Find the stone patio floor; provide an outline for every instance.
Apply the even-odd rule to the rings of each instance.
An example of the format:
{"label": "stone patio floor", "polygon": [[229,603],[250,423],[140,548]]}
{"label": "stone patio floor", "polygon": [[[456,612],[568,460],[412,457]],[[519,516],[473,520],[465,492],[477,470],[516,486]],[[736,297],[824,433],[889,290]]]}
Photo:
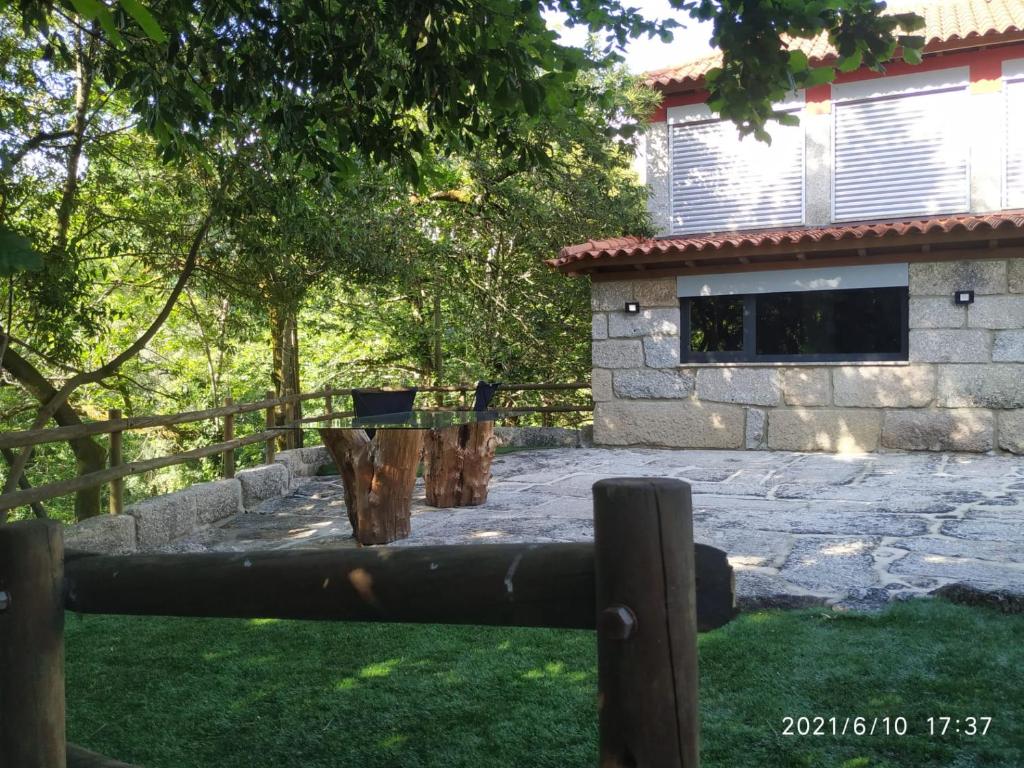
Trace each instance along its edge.
{"label": "stone patio floor", "polygon": [[[488,502],[476,508],[436,509],[425,505],[421,482],[415,492],[411,536],[398,546],[467,543],[585,541],[592,539],[591,485],[600,478],[616,476],[656,476],[681,478],[693,484],[695,539],[725,550],[734,568],[741,607],[819,603],[863,606],[925,594],[945,584],[960,582],[985,591],[1002,590],[1024,595],[1024,458],[954,454],[875,454],[852,456],[788,453],[635,449],[565,449],[523,451],[496,457]],[[217,551],[268,548],[353,546],[338,476],[312,478],[284,496],[174,544],[174,550]]]}

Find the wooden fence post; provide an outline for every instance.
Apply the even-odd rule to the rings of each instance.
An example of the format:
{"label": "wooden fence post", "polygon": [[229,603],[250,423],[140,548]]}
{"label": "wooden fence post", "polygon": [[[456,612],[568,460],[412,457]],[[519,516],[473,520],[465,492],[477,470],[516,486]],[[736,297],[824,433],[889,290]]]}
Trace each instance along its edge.
{"label": "wooden fence post", "polygon": [[[265,446],[265,464],[272,464],[274,460],[276,451],[275,440],[276,442],[276,434],[267,439]],[[266,410],[265,429],[270,430],[276,426],[275,413],[275,405],[271,404]],[[268,390],[265,394],[266,400],[274,400],[276,397],[276,392]]]}
{"label": "wooden fence post", "polygon": [[[233,478],[235,474],[235,457],[233,448],[229,448],[222,453],[222,474],[225,479]],[[223,431],[223,442],[229,442],[234,439],[234,413],[229,413],[224,416]],[[227,408],[233,405],[233,397],[226,397],[224,403]]]}
{"label": "wooden fence post", "polygon": [[32,520],[0,525],[0,766],[30,766],[34,768],[64,768],[66,755],[63,644],[64,607],[63,592],[63,542],[61,524],[51,520]]}
{"label": "wooden fence post", "polygon": [[291,449],[297,449],[303,445],[305,441],[305,437],[302,432],[302,400],[298,398],[301,392],[295,392],[295,401],[288,407],[292,415],[289,421],[296,426],[289,430],[284,434],[288,435],[288,446]]}
{"label": "wooden fence post", "polygon": [[[329,416],[333,413],[333,401],[330,386],[325,387],[324,402],[324,415]],[[333,426],[333,419],[328,419],[324,425],[325,427],[329,427]]]}
{"label": "wooden fence post", "polygon": [[699,768],[697,637],[692,510],[689,485],[679,480],[654,478],[618,478],[599,481],[593,486],[598,663],[600,768]]}
{"label": "wooden fence post", "polygon": [[[110,481],[109,504],[109,512],[113,515],[123,514],[124,505],[124,478],[118,478]],[[123,462],[123,431],[115,431],[110,433],[109,458],[109,466],[112,468],[121,466]],[[110,409],[107,416],[111,420],[120,420],[122,416],[121,409]]]}

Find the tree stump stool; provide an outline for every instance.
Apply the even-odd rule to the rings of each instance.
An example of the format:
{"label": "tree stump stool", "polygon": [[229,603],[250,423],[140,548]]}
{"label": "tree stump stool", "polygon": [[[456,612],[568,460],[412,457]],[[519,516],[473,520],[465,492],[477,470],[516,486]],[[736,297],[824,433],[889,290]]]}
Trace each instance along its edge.
{"label": "tree stump stool", "polygon": [[347,512],[356,540],[363,545],[384,544],[409,536],[412,494],[426,430],[414,429],[378,429],[371,440],[364,429],[321,428],[319,432],[325,446],[337,464],[343,484]]}
{"label": "tree stump stool", "polygon": [[427,504],[436,507],[457,507],[481,505],[486,502],[492,462],[498,438],[493,435],[494,425],[493,421],[481,421],[446,428],[431,430],[427,436],[424,451],[424,476]]}

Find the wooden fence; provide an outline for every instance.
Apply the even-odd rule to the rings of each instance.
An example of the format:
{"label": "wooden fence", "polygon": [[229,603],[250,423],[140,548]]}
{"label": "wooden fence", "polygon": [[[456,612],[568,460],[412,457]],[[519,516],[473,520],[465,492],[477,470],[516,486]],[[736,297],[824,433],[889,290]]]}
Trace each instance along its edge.
{"label": "wooden fence", "polygon": [[[221,456],[222,473],[225,478],[234,477],[235,451],[249,445],[264,443],[264,463],[273,463],[276,451],[276,442],[283,434],[300,430],[305,426],[353,416],[352,410],[334,411],[337,398],[350,398],[352,389],[329,389],[278,398],[270,391],[265,399],[257,402],[235,403],[229,397],[222,407],[181,413],[123,418],[119,410],[111,410],[108,420],[55,428],[0,433],[0,450],[12,450],[94,436],[109,435],[109,466],[104,469],[57,482],[0,494],[0,511],[29,505],[110,483],[110,513],[122,513],[124,505],[124,478],[212,456]],[[207,421],[222,419],[222,441],[169,455],[137,461],[124,461],[122,446],[123,432]],[[459,404],[421,409],[430,411],[469,410],[467,395],[475,390],[471,385],[420,387],[417,393],[458,396]],[[521,392],[561,392],[589,390],[588,383],[532,383],[503,385],[498,393]],[[536,414],[585,413],[592,411],[592,404],[582,404],[499,408],[503,414],[522,415]],[[264,430],[236,438],[236,416],[265,411]],[[323,402],[322,412],[317,415],[302,417],[298,415],[300,404],[318,400]]]}
{"label": "wooden fence", "polygon": [[63,552],[60,524],[34,519],[0,527],[0,765],[42,768],[114,768],[122,764],[66,744],[63,645],[64,611],[110,614],[401,622],[597,629],[599,764],[602,768],[698,768],[697,633],[726,623],[734,614],[733,574],[723,551],[693,543],[690,487],[676,479],[627,478],[598,481],[594,487],[594,544],[487,545],[155,555],[103,556]]}

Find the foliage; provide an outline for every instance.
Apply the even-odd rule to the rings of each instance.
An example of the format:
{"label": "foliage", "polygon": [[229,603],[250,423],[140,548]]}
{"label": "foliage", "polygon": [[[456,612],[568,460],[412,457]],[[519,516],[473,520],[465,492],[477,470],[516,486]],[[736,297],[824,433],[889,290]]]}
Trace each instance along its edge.
{"label": "foliage", "polygon": [[[85,616],[70,617],[67,625],[68,723],[70,740],[124,760],[155,768],[301,766],[552,766],[593,766],[596,758],[596,659],[592,632],[497,628]],[[1024,709],[1024,676],[1019,647],[1024,618],[934,601],[915,601],[876,615],[833,613],[824,609],[750,614],[700,638],[702,764],[708,768],[843,766],[938,768],[955,765],[1015,768],[1024,762],[1017,714]],[[781,735],[784,716],[907,717],[908,736],[789,737]],[[994,719],[986,737],[928,736],[927,717],[987,716]]]}
{"label": "foliage", "polygon": [[[211,2],[198,5],[180,0],[165,0],[150,7],[160,28],[171,32],[163,42],[147,34],[129,34],[137,22],[129,13],[109,14],[116,28],[104,32],[120,44],[105,47],[102,72],[108,86],[130,95],[133,110],[161,144],[167,156],[179,156],[201,146],[204,135],[238,134],[238,125],[275,133],[273,148],[278,155],[301,158],[313,171],[351,173],[353,150],[375,162],[395,163],[414,181],[419,177],[419,157],[439,146],[446,150],[471,149],[478,141],[491,141],[505,154],[518,156],[525,162],[543,162],[544,148],[527,142],[511,128],[525,115],[536,121],[568,125],[577,115],[571,87],[579,70],[597,65],[580,49],[559,45],[542,12],[555,7],[620,45],[629,37],[662,32],[667,25],[646,19],[617,0],[573,0],[528,4],[497,0],[445,0],[439,3],[303,1],[293,0],[271,3]],[[76,22],[60,5],[22,0],[20,10],[25,26],[49,33],[48,19],[55,14]],[[51,40],[58,54],[66,50],[58,35]]]}
{"label": "foliage", "polygon": [[[919,63],[924,37],[906,34],[923,28],[925,20],[913,13],[880,14],[887,4],[878,0],[785,0],[774,2],[749,2],[745,0],[698,0],[692,3],[675,1],[676,6],[691,8],[697,19],[715,22],[711,43],[723,51],[723,64],[706,75],[712,109],[737,123],[741,134],[753,133],[763,140],[771,141],[763,126],[771,118],[789,124],[797,119],[773,108],[789,91],[832,82],[837,71],[852,71],[863,66],[878,70],[900,50],[906,61]],[[837,53],[835,64],[812,67],[806,54],[790,44],[797,38],[810,39],[825,35]]]}
{"label": "foliage", "polygon": [[[18,0],[0,5],[0,277],[0,348],[5,377],[0,386],[0,424],[13,429],[101,418],[114,406],[131,415],[185,410],[262,396],[272,380],[278,391],[364,384],[582,379],[589,368],[587,285],[552,274],[542,263],[562,245],[589,237],[649,233],[645,190],[630,172],[630,139],[657,99],[610,65],[627,38],[670,34],[675,23],[650,20],[617,0],[361,2],[122,0]],[[716,94],[724,113],[755,128],[771,115],[764,105],[792,80],[778,65],[783,35],[832,31],[844,55],[875,65],[891,48],[892,23],[875,18],[880,5],[861,0],[821,3],[792,1],[771,4],[681,3],[694,13],[717,15],[726,58]],[[47,482],[103,466],[103,446],[89,441],[40,449],[26,468],[31,483]],[[206,423],[129,436],[125,455],[141,459],[214,441],[221,425]],[[171,487],[218,471],[215,459],[127,483],[130,494]],[[599,34],[595,42],[581,49],[559,45],[543,14],[555,11]],[[100,499],[79,497],[74,514],[97,514]]]}
{"label": "foliage", "polygon": [[11,277],[15,272],[24,271],[36,271],[42,267],[42,258],[33,248],[30,240],[10,229],[0,226],[0,277]]}
{"label": "foliage", "polygon": [[589,367],[587,282],[565,280],[542,263],[566,243],[627,232],[651,234],[646,208],[647,189],[636,182],[627,145],[608,141],[603,129],[616,113],[633,117],[650,109],[649,96],[619,71],[599,79],[583,78],[578,87],[617,96],[611,111],[593,98],[590,112],[565,132],[546,127],[552,154],[547,164],[526,171],[487,145],[464,157],[434,159],[431,169],[432,185],[422,194],[394,204],[405,227],[391,249],[397,279],[376,282],[387,301],[387,314],[380,318],[414,378],[423,383],[491,378],[506,381],[585,380]]}
{"label": "foliage", "polygon": [[[578,71],[601,65],[631,38],[657,36],[670,41],[675,22],[649,19],[617,0],[549,0],[525,4],[510,0],[446,0],[429,3],[400,2],[285,1],[257,4],[226,0],[197,4],[180,0],[161,0],[148,11],[132,0],[112,14],[99,0],[66,0],[85,22],[99,20],[93,31],[117,43],[106,48],[103,73],[108,86],[130,94],[133,109],[171,157],[201,145],[201,136],[237,130],[239,122],[277,133],[273,151],[300,157],[321,172],[352,173],[351,152],[401,167],[408,178],[419,181],[421,160],[439,146],[448,151],[473,149],[480,141],[492,142],[503,156],[516,156],[528,164],[544,163],[547,149],[515,129],[524,115],[537,123],[569,127],[581,108],[572,88]],[[839,67],[879,66],[901,46],[910,61],[919,56],[922,38],[896,33],[918,29],[923,22],[913,14],[879,15],[885,4],[874,0],[794,0],[753,4],[743,0],[673,0],[673,5],[702,20],[715,20],[714,42],[726,52],[722,69],[709,76],[715,109],[762,136],[764,121],[777,116],[770,106],[788,89],[828,81],[830,68],[810,69],[803,54],[788,51],[789,39],[827,34],[839,50]],[[585,25],[602,36],[606,44],[597,56],[559,44],[544,15],[558,10],[570,26]],[[74,21],[63,1],[19,0],[22,25],[50,37],[49,19],[55,14]],[[67,51],[59,34],[48,41],[59,54]]]}

